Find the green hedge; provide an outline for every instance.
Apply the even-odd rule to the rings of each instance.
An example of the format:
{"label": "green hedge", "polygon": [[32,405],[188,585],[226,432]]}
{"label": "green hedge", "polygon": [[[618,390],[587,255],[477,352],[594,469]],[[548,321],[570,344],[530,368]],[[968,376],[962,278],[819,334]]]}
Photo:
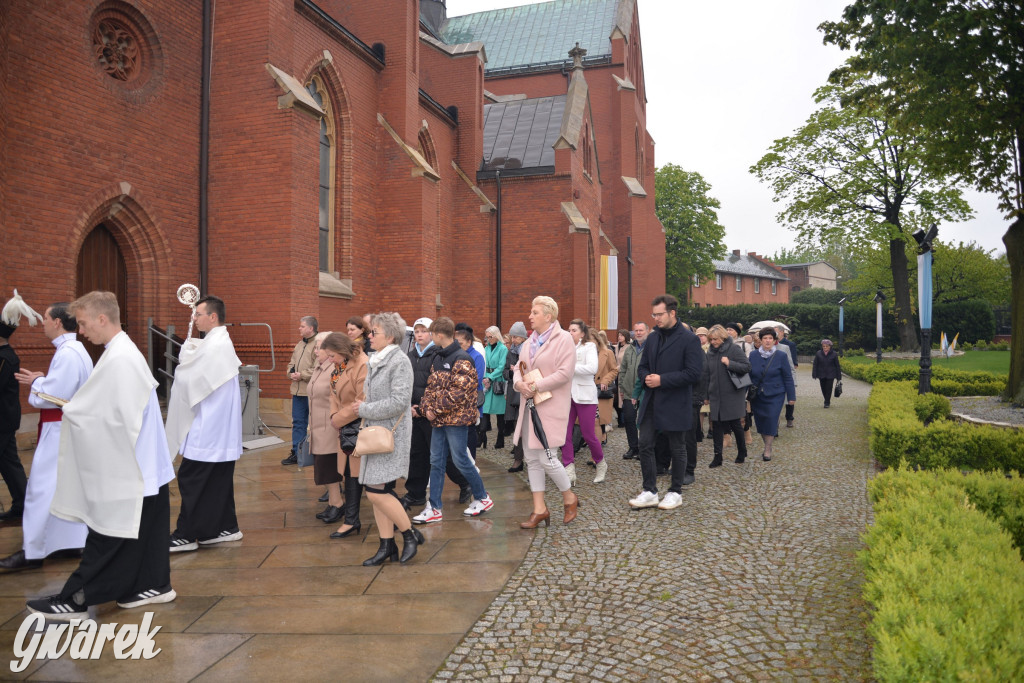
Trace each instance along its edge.
{"label": "green hedge", "polygon": [[[822,338],[830,338],[838,345],[838,306],[833,304],[794,303],[744,304],[706,308],[692,308],[681,312],[681,319],[695,327],[738,321],[745,325],[764,319],[781,320],[792,328],[791,338],[798,344],[798,352],[803,354],[815,351]],[[960,344],[992,339],[995,334],[995,317],[990,303],[979,300],[948,304],[934,304],[933,309],[933,337],[937,340],[942,331],[950,337],[958,333]],[[853,300],[844,307],[844,349],[874,349],[876,344],[875,329],[876,316],[874,303],[869,300]],[[883,318],[883,348],[899,348],[900,342],[894,318],[890,312]],[[917,330],[918,318],[915,314],[914,325]]]}
{"label": "green hedge", "polygon": [[[1024,680],[1024,574],[1024,567],[1007,531],[982,511],[982,506],[962,484],[952,481],[959,473],[916,472],[901,469],[884,472],[868,483],[876,520],[865,536],[867,549],[859,555],[865,570],[864,598],[873,606],[868,632],[874,641],[873,660],[874,676],[880,681],[1001,681]],[[976,475],[973,480],[985,482],[977,487],[990,493],[1011,488],[1018,502],[1024,493],[1020,479]]]}
{"label": "green hedge", "polygon": [[949,412],[948,400],[931,394],[920,396],[915,382],[878,382],[873,387],[868,402],[869,440],[875,458],[884,465],[894,467],[904,460],[909,464],[926,469],[953,467],[960,469],[989,471],[996,470],[1024,472],[1024,430],[1002,429],[990,426],[965,424],[939,419],[925,426],[918,415],[938,417]]}
{"label": "green hedge", "polygon": [[[957,370],[933,365],[931,385],[933,392],[947,396],[990,396],[999,395],[1006,388],[1008,376],[989,372]],[[840,361],[843,372],[851,377],[872,383],[896,381],[917,381],[920,370],[919,366],[890,363],[865,364],[849,362],[842,358]]]}

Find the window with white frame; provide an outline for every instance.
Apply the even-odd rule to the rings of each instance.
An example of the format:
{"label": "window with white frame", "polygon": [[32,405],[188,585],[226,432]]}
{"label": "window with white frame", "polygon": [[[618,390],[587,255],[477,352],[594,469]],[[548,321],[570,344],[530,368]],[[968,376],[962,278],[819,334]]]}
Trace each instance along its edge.
{"label": "window with white frame", "polygon": [[736,276],[735,279],[735,283],[736,291],[738,292],[742,291],[742,280],[741,276]]}
{"label": "window with white frame", "polygon": [[716,273],[715,277],[716,285],[716,289],[717,289],[721,290],[723,287],[722,276],[720,273]]}
{"label": "window with white frame", "polygon": [[777,282],[773,280],[771,284],[771,294],[776,296],[777,292]]}
{"label": "window with white frame", "polygon": [[694,287],[700,287],[700,280],[697,274],[694,274],[692,278]]}
{"label": "window with white frame", "polygon": [[760,278],[754,278],[754,292],[759,294],[760,290]]}

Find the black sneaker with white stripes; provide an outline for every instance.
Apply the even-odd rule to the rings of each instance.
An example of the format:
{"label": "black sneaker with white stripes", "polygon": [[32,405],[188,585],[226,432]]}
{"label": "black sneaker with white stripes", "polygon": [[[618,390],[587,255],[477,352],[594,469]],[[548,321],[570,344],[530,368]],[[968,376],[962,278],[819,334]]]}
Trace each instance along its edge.
{"label": "black sneaker with white stripes", "polygon": [[58,594],[39,599],[28,601],[26,606],[30,612],[43,614],[48,619],[63,621],[69,621],[73,619],[86,619],[88,615],[87,607],[76,602],[73,598],[63,599]]}
{"label": "black sneaker with white stripes", "polygon": [[124,599],[120,599],[116,602],[118,607],[127,609],[152,604],[159,604],[173,601],[176,597],[176,593],[169,584],[161,588],[145,590]]}
{"label": "black sneaker with white stripes", "polygon": [[213,538],[198,540],[199,545],[208,545],[225,542],[237,541],[243,538],[242,532],[236,526],[234,528],[222,531],[222,532]]}
{"label": "black sneaker with white stripes", "polygon": [[183,538],[172,533],[170,537],[169,552],[173,553],[178,552],[194,551],[198,549],[198,545],[196,541]]}

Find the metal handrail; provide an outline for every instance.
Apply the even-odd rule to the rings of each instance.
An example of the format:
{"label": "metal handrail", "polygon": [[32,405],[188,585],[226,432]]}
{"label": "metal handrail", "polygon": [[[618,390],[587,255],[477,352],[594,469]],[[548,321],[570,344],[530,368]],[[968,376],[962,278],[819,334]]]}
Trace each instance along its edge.
{"label": "metal handrail", "polygon": [[231,326],[235,325],[242,326],[265,326],[268,331],[271,354],[272,366],[270,369],[266,370],[260,369],[257,365],[257,372],[264,373],[270,373],[275,371],[276,367],[276,353],[274,347],[272,327],[266,323],[225,323],[226,326]]}

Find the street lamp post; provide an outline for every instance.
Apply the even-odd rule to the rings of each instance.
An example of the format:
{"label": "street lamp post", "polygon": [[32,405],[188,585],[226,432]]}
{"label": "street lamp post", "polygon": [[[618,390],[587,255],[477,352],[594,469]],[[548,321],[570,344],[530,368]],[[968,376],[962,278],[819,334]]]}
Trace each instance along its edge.
{"label": "street lamp post", "polygon": [[921,229],[914,233],[914,237],[918,244],[918,300],[921,331],[921,351],[919,381],[919,394],[929,393],[931,389],[931,326],[933,292],[932,291],[932,264],[933,258],[932,243],[937,236],[937,225],[933,224],[926,230]]}
{"label": "street lamp post", "polygon": [[874,298],[876,305],[876,364],[881,363],[882,357],[882,345],[883,341],[882,324],[882,311],[883,303],[887,299],[880,288]]}
{"label": "street lamp post", "polygon": [[843,354],[844,326],[844,305],[848,298],[844,297],[838,302],[839,308],[839,337],[838,354],[841,358]]}

